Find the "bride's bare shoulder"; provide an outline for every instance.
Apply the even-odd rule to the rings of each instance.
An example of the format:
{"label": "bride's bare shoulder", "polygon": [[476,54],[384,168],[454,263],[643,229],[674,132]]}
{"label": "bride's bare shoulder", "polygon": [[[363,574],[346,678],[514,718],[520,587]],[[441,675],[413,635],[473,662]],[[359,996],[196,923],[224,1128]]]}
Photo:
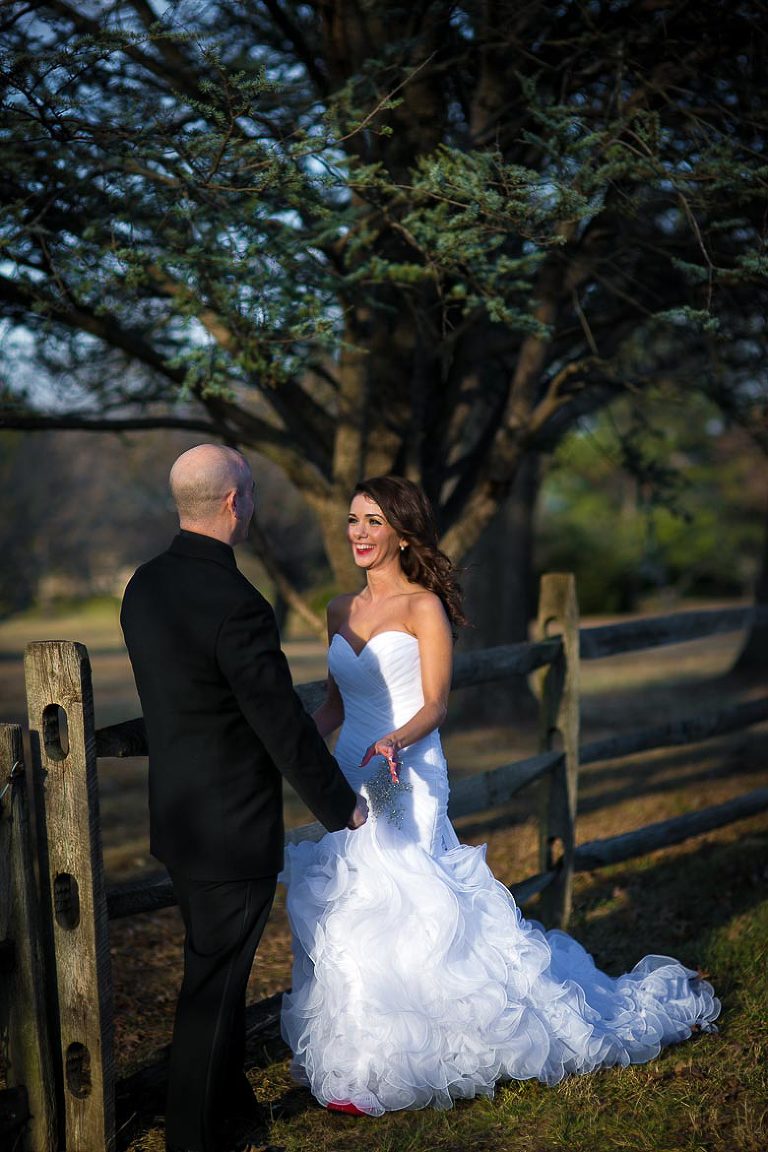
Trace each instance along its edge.
{"label": "bride's bare shoulder", "polygon": [[427,589],[421,589],[409,595],[409,607],[412,620],[416,623],[427,625],[438,623],[447,620],[446,612],[442,602],[437,594]]}

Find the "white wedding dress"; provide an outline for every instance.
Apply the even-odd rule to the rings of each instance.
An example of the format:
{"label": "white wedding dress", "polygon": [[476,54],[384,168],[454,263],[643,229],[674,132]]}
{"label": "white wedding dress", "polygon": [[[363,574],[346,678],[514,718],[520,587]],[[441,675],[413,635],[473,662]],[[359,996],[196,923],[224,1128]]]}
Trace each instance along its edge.
{"label": "white wedding dress", "polygon": [[427,1106],[450,1107],[454,1099],[492,1094],[497,1080],[536,1078],[552,1085],[569,1073],[647,1061],[664,1045],[687,1038],[695,1025],[710,1031],[721,1007],[710,986],[674,959],[650,955],[617,980],[599,971],[583,948],[567,934],[524,921],[507,889],[492,876],[482,848],[460,845],[447,817],[448,787],[446,766],[437,732],[401,751],[400,786],[393,785],[382,759],[358,766],[368,745],[407,721],[423,704],[417,639],[402,631],[374,634],[358,656],[340,633],[333,637],[328,664],[343,696],[345,719],[335,753],[352,786],[367,796],[372,814],[362,830],[328,834],[319,842],[289,846],[283,879],[288,886],[287,907],[294,938],[293,988],[283,1001],[282,1032],[294,1054],[293,1073],[323,1104],[351,1102],[368,1115]]}

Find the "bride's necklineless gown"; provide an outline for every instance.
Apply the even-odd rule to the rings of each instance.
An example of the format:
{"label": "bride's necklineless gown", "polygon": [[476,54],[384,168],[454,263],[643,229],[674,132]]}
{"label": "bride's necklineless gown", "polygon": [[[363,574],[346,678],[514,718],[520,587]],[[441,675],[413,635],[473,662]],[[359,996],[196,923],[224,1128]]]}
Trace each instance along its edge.
{"label": "bride's necklineless gown", "polygon": [[362,830],[328,834],[318,843],[303,842],[286,850],[287,907],[294,938],[293,988],[284,999],[282,1030],[294,1054],[293,1071],[322,1104],[351,1102],[368,1114],[425,1106],[450,1107],[453,1099],[492,1094],[497,1080],[535,1078],[553,1085],[566,1074],[647,1061],[664,1045],[688,1038],[694,1024],[708,1030],[721,1009],[710,985],[675,960],[662,956],[646,956],[630,973],[614,979],[599,971],[586,951],[568,935],[524,920],[507,889],[494,878],[485,862],[485,849],[460,844],[447,817],[448,785],[446,766],[437,731],[402,751],[399,787],[392,784],[381,758],[359,767],[365,749],[376,739],[405,723],[423,704],[418,641],[408,633],[391,630],[375,634],[358,654],[338,632],[329,651],[329,667],[343,697],[345,717],[335,754],[352,786],[369,798],[370,818]]}

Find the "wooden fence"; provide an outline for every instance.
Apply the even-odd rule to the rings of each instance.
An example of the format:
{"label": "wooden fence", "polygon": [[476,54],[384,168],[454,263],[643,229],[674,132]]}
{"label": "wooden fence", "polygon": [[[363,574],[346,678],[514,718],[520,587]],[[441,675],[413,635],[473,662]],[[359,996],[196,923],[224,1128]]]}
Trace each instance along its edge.
{"label": "wooden fence", "polygon": [[[95,730],[89,658],[85,647],[74,642],[48,641],[29,644],[25,660],[32,770],[25,771],[20,727],[0,724],[0,780],[9,783],[0,804],[0,1037],[7,1066],[8,1088],[0,1094],[0,1136],[16,1134],[13,1146],[31,1152],[100,1152],[114,1149],[116,1081],[112,1045],[112,1001],[108,938],[108,919],[156,910],[175,903],[167,875],[105,887],[100,839],[97,758],[147,754],[142,719]],[[629,859],[768,809],[768,788],[604,840],[575,845],[578,766],[655,748],[693,743],[768,720],[768,696],[579,746],[579,662],[745,628],[755,619],[755,609],[683,613],[580,631],[574,578],[555,574],[542,578],[536,640],[457,656],[452,688],[468,687],[534,673],[540,702],[540,753],[458,782],[452,789],[450,812],[453,819],[506,804],[522,788],[537,781],[540,794],[539,872],[510,887],[520,904],[540,893],[539,917],[550,925],[567,925],[574,873]],[[249,1008],[249,1038],[276,1034],[281,995]],[[120,1085],[125,1093],[156,1088],[165,1075],[162,1058]],[[320,701],[323,685],[318,682],[297,688],[310,711]],[[324,832],[318,824],[289,831],[289,840],[316,839]],[[37,836],[30,835],[30,800],[34,800]]]}

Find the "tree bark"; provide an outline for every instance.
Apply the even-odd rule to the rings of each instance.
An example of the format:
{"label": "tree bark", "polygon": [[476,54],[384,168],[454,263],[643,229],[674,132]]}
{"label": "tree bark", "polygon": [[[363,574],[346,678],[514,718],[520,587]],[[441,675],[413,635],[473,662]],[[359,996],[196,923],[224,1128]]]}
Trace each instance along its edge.
{"label": "tree bark", "polygon": [[337,593],[355,591],[360,587],[361,579],[360,574],[354,564],[346,534],[346,524],[351,492],[340,488],[333,496],[322,499],[316,499],[310,494],[304,494],[318,519],[325,549],[333,575],[334,584]]}
{"label": "tree bark", "polygon": [[[768,678],[768,617],[755,622],[750,630],[743,647],[732,668],[732,673],[758,679]],[[767,514],[760,567],[754,590],[754,605],[768,611],[768,514]]]}
{"label": "tree bark", "polygon": [[[471,626],[462,633],[461,646],[464,650],[528,641],[530,621],[536,616],[536,592],[533,571],[534,517],[540,478],[539,459],[532,454],[525,457],[517,473],[511,494],[467,560],[463,582],[466,595],[466,607]],[[525,674],[510,677],[502,683],[468,690],[461,697],[462,720],[501,721],[512,718],[527,719],[535,716],[537,705]]]}
{"label": "tree bark", "polygon": [[283,621],[288,607],[292,608],[312,632],[322,637],[325,633],[323,618],[315,613],[297,590],[286,577],[270,546],[269,541],[255,516],[249,530],[257,553],[274,584],[276,602],[274,606],[279,625],[282,631]]}

